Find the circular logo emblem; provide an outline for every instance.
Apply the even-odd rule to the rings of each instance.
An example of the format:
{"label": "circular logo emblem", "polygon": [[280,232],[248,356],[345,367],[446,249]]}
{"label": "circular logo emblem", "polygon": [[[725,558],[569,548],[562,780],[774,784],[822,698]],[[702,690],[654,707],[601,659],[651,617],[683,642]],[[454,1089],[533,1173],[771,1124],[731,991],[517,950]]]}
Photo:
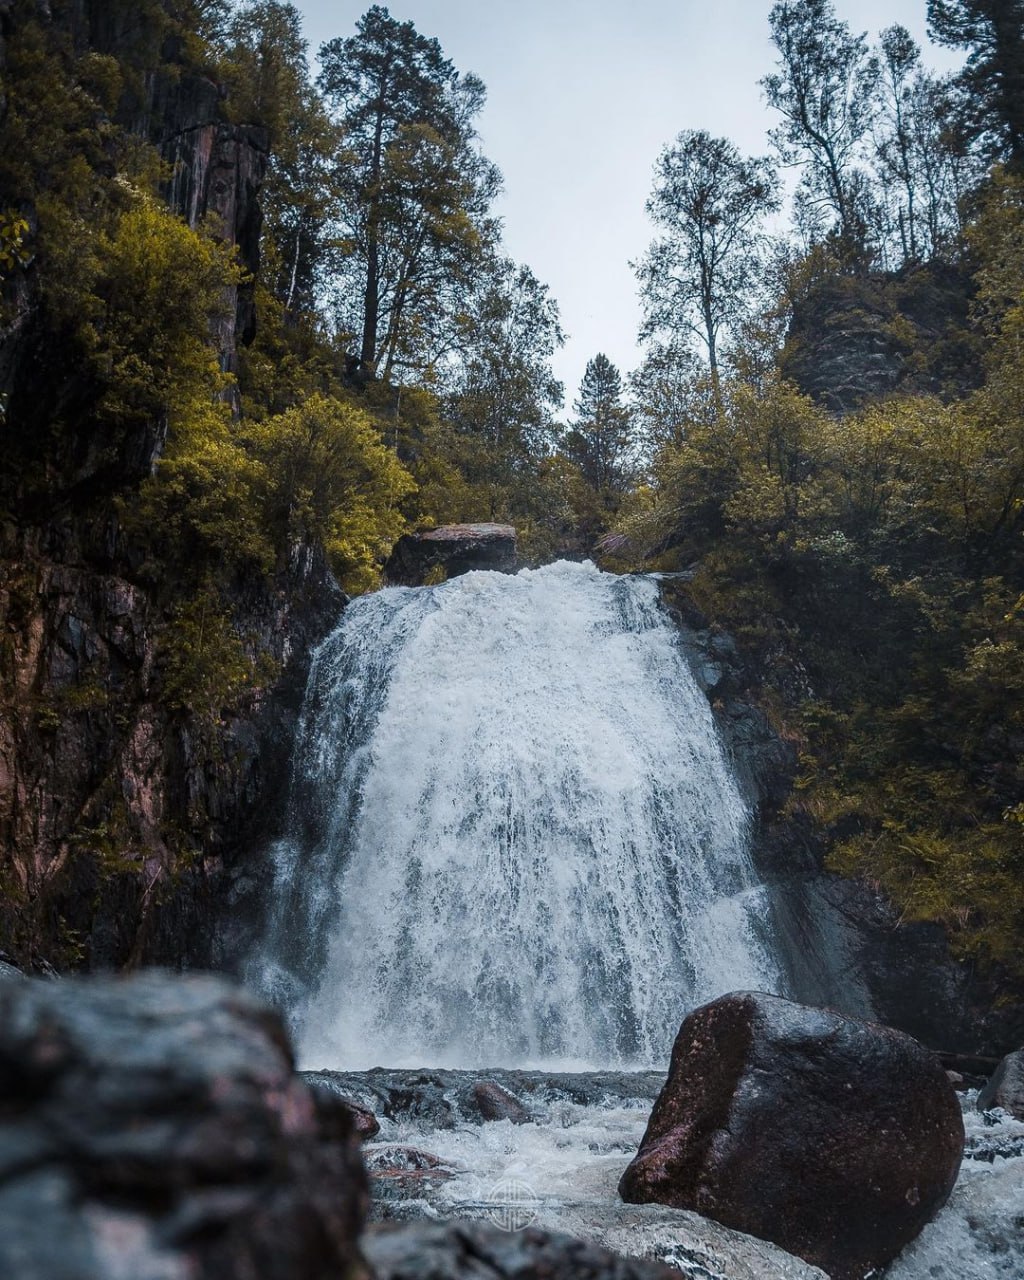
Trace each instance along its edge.
{"label": "circular logo emblem", "polygon": [[534,1222],[541,1203],[540,1199],[529,1185],[519,1179],[507,1178],[499,1181],[492,1186],[484,1200],[490,1220],[498,1227],[509,1232],[523,1230]]}

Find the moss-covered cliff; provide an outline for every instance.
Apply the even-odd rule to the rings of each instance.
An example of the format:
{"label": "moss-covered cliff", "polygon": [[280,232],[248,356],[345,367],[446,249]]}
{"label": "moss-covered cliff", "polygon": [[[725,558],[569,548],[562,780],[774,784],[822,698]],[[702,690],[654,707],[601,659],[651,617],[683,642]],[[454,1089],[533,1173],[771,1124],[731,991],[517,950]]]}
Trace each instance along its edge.
{"label": "moss-covered cliff", "polygon": [[209,959],[224,868],[271,833],[284,795],[292,723],[299,707],[308,652],[334,621],[344,601],[317,541],[295,536],[249,554],[200,546],[199,520],[231,522],[221,474],[205,484],[194,466],[169,499],[160,467],[185,437],[198,404],[220,421],[222,448],[230,448],[238,351],[255,336],[254,283],[259,267],[260,190],[267,164],[266,130],[232,122],[194,26],[172,5],[76,4],[51,8],[15,1],[0,8],[4,217],[23,220],[20,258],[4,272],[0,375],[4,463],[0,491],[0,946],[23,965],[59,967]]}

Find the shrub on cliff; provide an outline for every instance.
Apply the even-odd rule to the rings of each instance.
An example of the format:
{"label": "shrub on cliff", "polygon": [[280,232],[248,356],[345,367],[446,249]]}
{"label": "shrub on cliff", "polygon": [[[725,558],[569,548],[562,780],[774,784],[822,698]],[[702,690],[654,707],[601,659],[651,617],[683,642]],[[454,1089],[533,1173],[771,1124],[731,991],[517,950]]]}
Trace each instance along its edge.
{"label": "shrub on cliff", "polygon": [[379,582],[379,564],[406,527],[400,502],[416,488],[414,480],[382,437],[369,415],[349,402],[314,394],[300,406],[245,427],[245,433],[254,455],[262,465],[262,498],[270,525],[278,537],[323,540],[340,583],[351,592],[365,591]]}

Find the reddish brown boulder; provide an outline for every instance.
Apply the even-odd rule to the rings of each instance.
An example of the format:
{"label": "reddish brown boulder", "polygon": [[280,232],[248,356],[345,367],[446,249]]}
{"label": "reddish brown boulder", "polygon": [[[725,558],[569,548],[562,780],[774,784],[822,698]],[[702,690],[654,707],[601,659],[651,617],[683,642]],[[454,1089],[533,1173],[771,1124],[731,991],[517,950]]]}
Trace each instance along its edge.
{"label": "reddish brown boulder", "polygon": [[346,1113],[352,1130],[360,1141],[368,1141],[380,1133],[380,1125],[373,1111],[351,1098],[346,1096],[318,1077],[317,1073],[302,1073],[301,1077],[311,1090],[318,1114],[335,1109]]}
{"label": "reddish brown boulder", "polygon": [[484,1121],[494,1121],[507,1120],[514,1124],[524,1124],[530,1121],[531,1115],[519,1100],[506,1090],[492,1081],[479,1081],[474,1084],[471,1091],[473,1101]]}
{"label": "reddish brown boulder", "polygon": [[698,1009],[685,1020],[674,1044],[668,1080],[656,1103],[638,1153],[618,1184],[621,1197],[630,1203],[655,1202],[700,1212],[724,1225],[770,1241],[828,1272],[836,1280],[855,1280],[892,1259],[923,1227],[947,1199],[959,1169],[964,1133],[959,1103],[937,1058],[905,1034],[759,993],[734,993]]}
{"label": "reddish brown boulder", "polygon": [[385,566],[384,577],[389,585],[420,586],[435,573],[443,580],[474,570],[488,570],[511,573],[517,569],[517,534],[512,526],[490,523],[451,525],[403,536],[396,544]]}

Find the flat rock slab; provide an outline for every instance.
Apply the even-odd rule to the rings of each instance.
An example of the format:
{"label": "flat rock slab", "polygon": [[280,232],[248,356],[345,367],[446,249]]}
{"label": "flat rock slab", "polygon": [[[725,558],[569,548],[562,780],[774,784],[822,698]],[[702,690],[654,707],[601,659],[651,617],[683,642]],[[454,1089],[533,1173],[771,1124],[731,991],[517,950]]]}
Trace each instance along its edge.
{"label": "flat rock slab", "polygon": [[537,1225],[584,1238],[625,1256],[663,1262],[698,1280],[826,1280],[824,1272],[768,1242],[734,1231],[696,1213],[655,1205],[590,1205],[576,1204],[557,1209],[541,1207]]}
{"label": "flat rock slab", "polygon": [[434,576],[442,580],[478,570],[514,573],[517,567],[517,536],[514,527],[500,524],[479,523],[450,525],[403,536],[396,544],[385,566],[384,577],[388,585],[420,586]]}
{"label": "flat rock slab", "polygon": [[476,1222],[372,1226],[365,1239],[365,1251],[379,1280],[507,1280],[633,1280],[678,1280],[679,1272],[659,1263],[621,1257],[598,1245],[531,1227],[513,1232]]}

